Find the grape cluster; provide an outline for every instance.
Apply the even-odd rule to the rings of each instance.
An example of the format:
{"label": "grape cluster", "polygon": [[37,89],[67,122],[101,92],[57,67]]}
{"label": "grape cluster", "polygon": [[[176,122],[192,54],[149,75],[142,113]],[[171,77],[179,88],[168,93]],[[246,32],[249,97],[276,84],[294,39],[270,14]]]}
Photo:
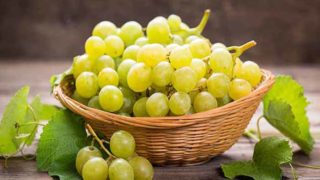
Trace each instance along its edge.
{"label": "grape cluster", "polygon": [[116,132],[111,136],[110,143],[110,149],[114,157],[109,157],[109,159],[105,160],[102,155],[99,149],[94,146],[88,146],[81,149],[78,153],[76,159],[76,168],[78,172],[83,178],[85,180],[105,180],[109,178],[111,180],[118,180],[122,179],[129,180],[152,180],[154,172],[153,168],[151,164],[146,158],[139,156],[135,153],[135,141],[132,135],[125,131],[121,130]]}
{"label": "grape cluster", "polygon": [[76,56],[73,63],[72,70],[75,80],[76,90],[72,97],[82,103],[94,108],[127,116],[145,117],[149,116],[154,117],[183,115],[206,111],[223,105],[248,95],[260,82],[262,78],[262,73],[258,65],[251,61],[242,62],[239,57],[245,51],[256,44],[253,40],[241,46],[226,47],[223,43],[215,43],[211,44],[210,40],[201,35],[209,17],[210,11],[206,10],[198,26],[191,28],[176,15],[171,15],[167,18],[161,17],[156,17],[149,22],[145,29],[138,22],[130,21],[118,28],[110,21],[102,21],[95,26],[91,36],[85,41],[85,54]]}

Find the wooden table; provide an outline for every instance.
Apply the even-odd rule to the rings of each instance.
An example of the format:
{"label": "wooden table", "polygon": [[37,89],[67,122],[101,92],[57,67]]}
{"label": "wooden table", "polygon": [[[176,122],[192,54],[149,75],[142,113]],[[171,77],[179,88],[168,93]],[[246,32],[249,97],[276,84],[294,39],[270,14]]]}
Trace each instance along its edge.
{"label": "wooden table", "polygon": [[[24,85],[30,85],[31,89],[31,96],[39,94],[45,102],[50,103],[59,104],[49,93],[50,89],[48,80],[51,75],[62,72],[71,64],[71,60],[51,61],[34,61],[26,60],[14,61],[8,59],[4,61],[0,61],[0,112],[3,112],[5,106],[15,91]],[[308,108],[308,113],[310,120],[312,133],[316,141],[314,150],[309,157],[300,152],[296,146],[293,148],[297,149],[294,155],[295,161],[311,165],[313,164],[318,165],[320,164],[320,90],[320,66],[289,66],[284,67],[268,66],[263,66],[277,74],[290,74],[305,87],[306,95],[308,99],[311,103]],[[223,154],[214,158],[209,162],[202,165],[187,167],[155,167],[155,179],[195,180],[218,179],[224,179],[223,174],[219,168],[220,164],[236,160],[246,160],[251,159],[254,145],[254,142],[242,137],[232,148]],[[4,170],[3,163],[3,159],[0,160],[0,180],[5,180],[10,179],[14,180],[41,179],[53,179],[45,173],[37,172],[35,160],[28,161],[24,160],[20,157],[15,157],[9,161],[9,168]],[[320,179],[320,170],[303,168],[295,166],[300,179]],[[266,122],[261,121],[263,136],[281,135]],[[255,122],[259,114],[261,114],[261,108],[260,106],[248,127],[249,128],[255,128]],[[287,165],[283,167],[284,176],[291,179],[292,177],[290,169]],[[26,153],[31,154],[35,154],[36,141],[30,148],[26,149]]]}

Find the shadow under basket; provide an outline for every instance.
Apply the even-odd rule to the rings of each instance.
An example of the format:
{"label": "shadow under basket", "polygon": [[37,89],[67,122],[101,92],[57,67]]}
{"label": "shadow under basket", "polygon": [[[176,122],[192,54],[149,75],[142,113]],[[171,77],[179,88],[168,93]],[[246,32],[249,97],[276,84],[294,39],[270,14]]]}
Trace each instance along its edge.
{"label": "shadow under basket", "polygon": [[181,166],[201,164],[222,153],[229,149],[239,138],[243,133],[263,97],[271,87],[274,81],[274,75],[267,70],[263,70],[263,79],[259,86],[249,95],[245,97],[218,108],[203,112],[183,116],[161,117],[126,117],[92,108],[86,106],[74,100],[70,97],[74,90],[73,76],[66,77],[60,85],[55,87],[54,92],[55,97],[66,107],[72,111],[84,117],[89,124],[97,131],[105,134],[107,138],[111,137],[112,133],[118,130],[125,130],[133,134],[136,142],[136,150],[138,154],[148,159],[155,165],[163,166],[168,165]]}

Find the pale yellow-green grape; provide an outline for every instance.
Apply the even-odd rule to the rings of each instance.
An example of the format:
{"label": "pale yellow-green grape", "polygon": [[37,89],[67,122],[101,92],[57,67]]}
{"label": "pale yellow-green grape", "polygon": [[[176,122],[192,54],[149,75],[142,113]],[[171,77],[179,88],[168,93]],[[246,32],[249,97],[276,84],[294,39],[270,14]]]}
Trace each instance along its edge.
{"label": "pale yellow-green grape", "polygon": [[89,160],[94,157],[102,157],[102,155],[100,151],[96,147],[92,146],[86,146],[79,150],[76,157],[76,168],[78,172],[81,176],[82,172],[82,170],[85,163]]}
{"label": "pale yellow-green grape", "polygon": [[147,31],[147,35],[149,42],[149,43],[153,43],[168,44],[171,42],[170,33],[170,29],[168,23],[166,19],[162,17],[156,17],[148,23],[146,33]]}
{"label": "pale yellow-green grape", "polygon": [[178,16],[174,14],[172,14],[168,17],[168,21],[167,19],[171,32],[176,32],[180,30],[180,26],[182,22],[181,18]]}
{"label": "pale yellow-green grape", "polygon": [[144,62],[147,66],[152,67],[153,67],[159,63],[159,62],[164,61],[166,60],[167,52],[165,48],[160,44],[155,43],[153,44],[148,44],[142,47],[139,51],[137,55],[137,61],[140,62]]}
{"label": "pale yellow-green grape", "polygon": [[166,51],[167,49],[168,54],[174,49],[177,47],[179,47],[179,45],[174,43],[173,43],[171,44],[170,44],[166,46]]}
{"label": "pale yellow-green grape", "polygon": [[214,51],[216,49],[221,48],[226,49],[227,47],[222,43],[217,42],[219,43],[215,43],[211,46],[211,50]]}
{"label": "pale yellow-green grape", "polygon": [[227,95],[228,93],[230,82],[230,78],[226,75],[223,73],[213,73],[209,78],[207,81],[207,84],[208,90],[213,96],[217,98],[221,98]]}
{"label": "pale yellow-green grape", "polygon": [[240,73],[237,74],[236,77],[239,78],[247,80],[253,87],[257,86],[260,82],[262,77],[262,73],[258,65],[254,62],[251,61],[247,61],[243,63],[240,69]]}
{"label": "pale yellow-green grape", "polygon": [[176,115],[183,115],[187,113],[191,107],[191,100],[188,94],[183,92],[175,92],[170,98],[169,103],[169,107],[171,112]]}
{"label": "pale yellow-green grape", "polygon": [[192,36],[188,36],[185,40],[185,43],[188,44],[197,39],[200,39],[200,37],[195,35],[190,35]]}
{"label": "pale yellow-green grape", "polygon": [[217,107],[218,106],[217,101],[213,95],[206,91],[202,91],[196,95],[194,100],[193,105],[195,112],[201,112],[209,110]]}
{"label": "pale yellow-green grape", "polygon": [[144,35],[143,32],[141,25],[135,21],[128,21],[130,22],[126,22],[120,29],[119,35],[125,43],[126,46],[128,46],[135,43],[136,39],[143,36]]}
{"label": "pale yellow-green grape", "polygon": [[227,95],[221,98],[217,98],[218,106],[220,107],[225,105],[231,102],[233,100]]}
{"label": "pale yellow-green grape", "polygon": [[134,180],[134,173],[133,169],[129,163],[125,160],[120,158],[116,158],[118,159],[113,160],[111,164],[110,163],[109,172],[109,179],[112,180]]}
{"label": "pale yellow-green grape", "polygon": [[152,70],[152,83],[159,87],[163,87],[167,85],[171,82],[172,75],[174,71],[174,70],[169,62],[163,61],[156,65]]}
{"label": "pale yellow-green grape", "polygon": [[136,61],[135,61],[131,59],[125,59],[127,60],[123,60],[119,65],[117,71],[121,85],[127,87],[128,87],[127,80],[127,75],[131,67],[135,64],[136,64]]}
{"label": "pale yellow-green grape", "polygon": [[172,66],[177,69],[185,66],[189,66],[192,60],[192,56],[191,52],[189,48],[189,46],[180,46],[175,48],[170,52],[169,59]]}
{"label": "pale yellow-green grape", "polygon": [[237,100],[250,94],[252,90],[252,87],[249,82],[243,79],[241,79],[237,78],[237,79],[232,80],[229,87],[229,95],[233,100]]}
{"label": "pale yellow-green grape", "polygon": [[151,163],[145,158],[140,156],[135,156],[129,160],[129,162],[134,171],[134,179],[137,180],[153,180],[154,170]]}
{"label": "pale yellow-green grape", "polygon": [[201,78],[197,83],[196,88],[202,90],[207,88],[207,79],[205,78]]}
{"label": "pale yellow-green grape", "polygon": [[116,157],[125,158],[131,157],[135,152],[135,148],[136,146],[134,137],[128,132],[123,130],[119,130],[112,134],[111,138],[110,139],[110,149],[111,151]]}
{"label": "pale yellow-green grape", "polygon": [[114,69],[115,69],[115,63],[112,57],[111,57],[107,55],[103,55],[96,59],[94,63],[93,70],[96,74],[100,74],[98,73],[103,69],[107,67]]}
{"label": "pale yellow-green grape", "polygon": [[92,36],[88,38],[85,43],[85,50],[86,54],[87,54],[94,57],[98,57],[102,55],[106,52],[106,46],[104,42],[100,37],[96,36]]}
{"label": "pale yellow-green grape", "polygon": [[73,75],[76,79],[82,72],[89,71],[87,72],[92,71],[94,63],[95,62],[93,58],[90,58],[87,54],[83,54],[85,55],[82,55],[74,57],[73,65],[72,66]]}
{"label": "pale yellow-green grape", "polygon": [[117,28],[112,22],[108,21],[103,21],[99,23],[94,27],[92,34],[94,36],[98,36],[103,39],[104,39],[109,35],[115,35],[117,32]]}
{"label": "pale yellow-green grape", "polygon": [[101,109],[100,110],[102,109],[99,103],[99,97],[97,96],[93,96],[88,102],[87,106],[90,107],[97,109]]}
{"label": "pale yellow-green grape", "polygon": [[127,81],[129,88],[136,92],[142,92],[144,91],[151,85],[152,81],[151,77],[152,71],[152,69],[143,63],[137,63],[131,67],[127,75]]}
{"label": "pale yellow-green grape", "polygon": [[82,174],[83,180],[106,180],[108,176],[108,165],[106,161],[103,158],[99,157],[96,157],[92,158],[85,163],[82,170]]}
{"label": "pale yellow-green grape", "polygon": [[143,37],[138,38],[135,42],[135,45],[141,46],[140,47],[145,45],[148,44],[149,41],[148,38],[147,38],[143,36]]}
{"label": "pale yellow-green grape", "polygon": [[241,75],[241,70],[243,62],[239,59],[241,58],[236,58],[235,60],[235,64],[233,70],[233,78],[238,77],[242,76]]}
{"label": "pale yellow-green grape", "polygon": [[181,39],[183,38],[178,35],[172,35],[173,44],[174,43],[179,45],[183,45],[184,43],[183,39]]}
{"label": "pale yellow-green grape", "polygon": [[100,90],[99,97],[99,102],[102,109],[109,112],[113,112],[117,111],[122,107],[123,103],[123,95],[121,91],[118,87],[111,85],[106,85]]}
{"label": "pale yellow-green grape", "polygon": [[149,116],[154,117],[160,117],[165,116],[168,114],[169,110],[169,102],[167,96],[161,93],[155,93],[151,95],[146,102],[146,109]]}
{"label": "pale yellow-green grape", "polygon": [[85,105],[88,103],[89,99],[88,98],[84,98],[80,96],[76,90],[75,90],[71,97],[73,97],[71,98]]}
{"label": "pale yellow-green grape", "polygon": [[128,88],[122,87],[120,87],[120,89],[122,93],[124,98],[124,102],[123,105],[119,111],[120,112],[130,114],[133,112],[133,106],[136,100],[136,97],[134,92]]}
{"label": "pale yellow-green grape", "polygon": [[128,46],[124,51],[122,57],[122,59],[130,59],[135,60],[137,59],[137,55],[140,49],[140,46],[136,45],[130,45],[132,46]]}
{"label": "pale yellow-green grape", "polygon": [[204,77],[207,72],[207,64],[203,61],[200,59],[195,58],[193,59],[192,60],[190,64],[190,66],[194,71],[197,75],[198,80],[199,80]]}
{"label": "pale yellow-green grape", "polygon": [[228,50],[220,48],[218,48],[213,51],[210,56],[209,63],[210,66],[214,73],[215,72],[219,72],[224,73],[230,77],[230,78],[232,77],[233,69],[233,65],[234,65],[232,57]]}
{"label": "pale yellow-green grape", "polygon": [[147,97],[143,97],[141,98],[135,102],[134,106],[133,107],[133,112],[135,117],[147,117],[149,116],[146,110],[146,103],[148,98]]}
{"label": "pale yellow-green grape", "polygon": [[124,50],[125,46],[125,45],[121,38],[115,35],[110,35],[104,40],[106,47],[106,54],[110,55],[112,57],[117,57],[121,56]]}
{"label": "pale yellow-green grape", "polygon": [[86,98],[90,98],[97,94],[99,86],[98,85],[98,79],[96,75],[92,72],[83,72],[77,77],[76,82],[76,90],[78,94],[82,97]]}
{"label": "pale yellow-green grape", "polygon": [[210,55],[211,51],[209,43],[204,39],[199,39],[201,38],[197,39],[196,39],[189,43],[191,44],[189,44],[190,50],[191,52],[193,57],[196,58],[204,58]]}
{"label": "pale yellow-green grape", "polygon": [[179,69],[178,69],[173,73],[172,78],[172,83],[174,88],[178,91],[184,92],[188,93],[189,92],[195,88],[197,83],[197,76],[195,72],[189,67],[183,67]]}
{"label": "pale yellow-green grape", "polygon": [[117,73],[114,69],[110,68],[107,67],[100,71],[99,75],[98,76],[98,83],[100,88],[104,87],[106,85],[111,85],[118,86],[119,82],[119,77]]}

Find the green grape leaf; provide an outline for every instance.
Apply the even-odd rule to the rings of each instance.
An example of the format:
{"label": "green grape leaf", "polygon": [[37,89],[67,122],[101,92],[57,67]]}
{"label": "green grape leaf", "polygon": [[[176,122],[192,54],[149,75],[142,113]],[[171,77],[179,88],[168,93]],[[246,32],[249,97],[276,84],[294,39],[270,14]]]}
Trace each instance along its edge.
{"label": "green grape leaf", "polygon": [[75,165],[75,160],[77,153],[80,149],[88,144],[87,138],[87,134],[84,127],[84,123],[83,119],[75,114],[68,110],[61,110],[55,114],[53,118],[44,128],[40,138],[37,150],[37,155],[36,160],[38,169],[42,171],[48,171],[50,176],[59,176],[60,180],[69,179],[81,179],[76,170]]}
{"label": "green grape leaf", "polygon": [[68,75],[71,75],[72,73],[72,67],[69,67],[67,70],[60,74],[54,75],[51,76],[50,81],[51,89],[52,89],[56,86],[60,84],[63,79]]}
{"label": "green grape leaf", "polygon": [[263,101],[263,110],[264,116],[271,125],[277,129],[283,134],[298,144],[304,152],[308,154],[312,151],[314,142],[310,132],[308,118],[306,114],[306,109],[308,102],[304,95],[304,91],[302,86],[295,81],[289,76],[280,75],[282,76],[277,76],[275,83],[271,89],[266,95]]}
{"label": "green grape leaf", "polygon": [[227,164],[223,164],[222,167],[224,174],[227,178],[233,179],[238,176],[246,176],[251,177],[256,180],[276,180],[281,179],[281,170],[280,165],[291,162],[293,153],[288,140],[282,138],[276,137],[269,137],[261,140],[255,145],[254,152],[252,160],[248,161],[240,161],[232,162]]}

